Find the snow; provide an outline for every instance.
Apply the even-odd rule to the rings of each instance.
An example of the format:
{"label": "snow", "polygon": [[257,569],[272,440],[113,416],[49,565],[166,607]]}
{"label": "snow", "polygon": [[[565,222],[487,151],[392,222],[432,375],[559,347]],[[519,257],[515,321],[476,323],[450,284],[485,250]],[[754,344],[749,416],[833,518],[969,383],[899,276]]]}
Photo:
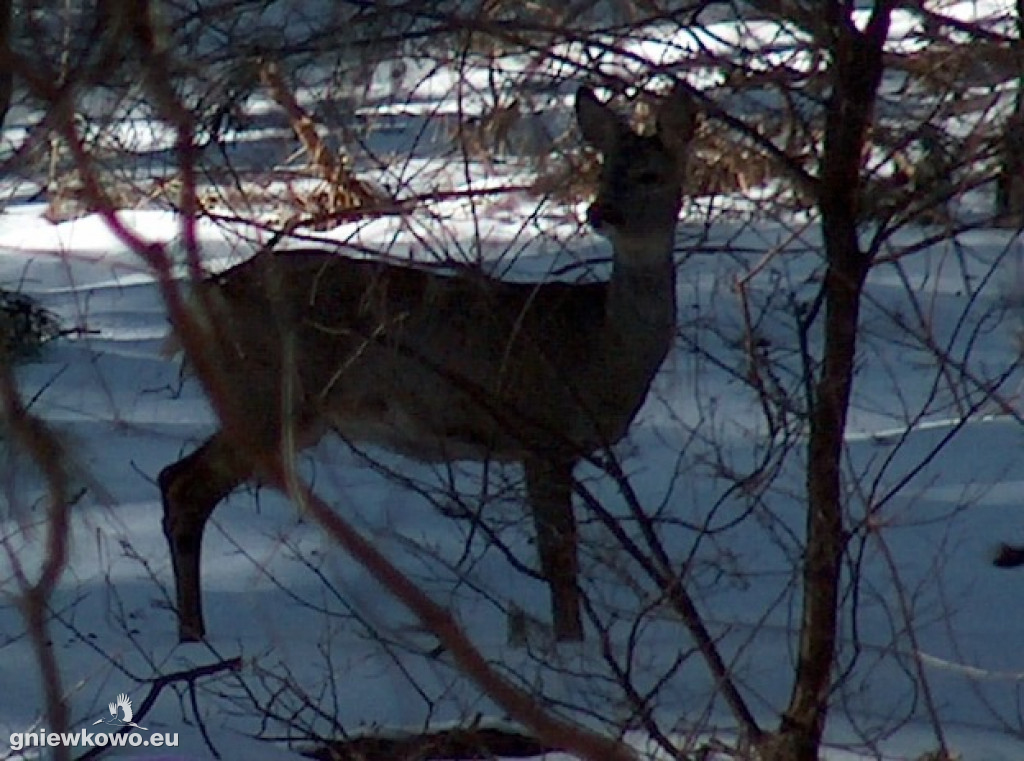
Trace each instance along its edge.
{"label": "snow", "polygon": [[[146,728],[180,734],[180,748],[132,752],[139,758],[210,758],[204,731],[224,758],[295,759],[285,744],[253,737],[287,738],[283,722],[262,723],[264,710],[326,735],[506,719],[461,677],[434,638],[279,495],[240,489],[218,509],[204,544],[203,578],[209,635],[206,644],[178,645],[171,573],[155,476],[213,431],[214,419],[200,389],[160,352],[168,324],[152,273],[93,215],[54,226],[27,202],[0,212],[0,283],[16,284],[83,333],[60,340],[16,372],[25,397],[67,442],[80,499],[73,509],[71,557],[53,604],[51,633],[72,708],[72,729],[90,726],[120,692],[130,695]],[[856,586],[848,586],[839,660],[845,676],[837,689],[827,734],[828,761],[917,758],[938,746],[932,717],[963,761],[1020,759],[1024,738],[1020,693],[1024,678],[1024,579],[988,562],[999,541],[1024,542],[1024,440],[1019,399],[1024,249],[1018,236],[980,229],[916,249],[935,230],[907,228],[887,242],[868,281],[845,461]],[[761,722],[771,729],[788,695],[794,659],[806,433],[797,415],[769,423],[748,381],[747,328],[774,369],[771,381],[798,400],[803,377],[796,319],[817,295],[823,264],[817,230],[803,219],[742,221],[714,216],[699,199],[687,207],[679,230],[679,338],[619,454],[640,505],[660,517],[659,534],[678,562],[690,558],[687,583]],[[560,701],[569,715],[603,729],[634,721],[597,641],[554,647],[546,634],[547,589],[508,560],[533,565],[532,532],[517,468],[462,463],[437,468],[327,440],[301,460],[317,491],[463,622],[474,640],[510,680]],[[517,195],[492,202],[437,200],[417,215],[350,224],[319,235],[320,245],[350,246],[349,254],[433,263],[473,262],[512,279],[601,277],[607,272],[607,245],[581,229],[582,211]],[[581,510],[586,590],[608,622],[621,661],[639,690],[656,690],[655,719],[679,741],[733,738],[736,729],[680,621],[657,607],[632,628],[652,592],[595,519]],[[6,441],[0,476],[0,736],[38,730],[43,701],[36,663],[17,604],[16,570],[36,576],[43,546],[43,480]],[[791,31],[762,22],[712,27],[689,39],[638,41],[628,67],[677,61],[700,49],[732,53],[737,40],[794,64]],[[199,223],[204,262],[214,272],[243,259],[265,238],[254,226]],[[453,74],[423,66],[401,72],[419,83],[413,105],[374,113],[436,115],[452,108]],[[143,721],[137,709],[156,676],[240,656],[240,670],[196,680],[194,705],[184,682],[164,689]],[[124,211],[121,220],[146,239],[176,245],[181,221],[169,211]],[[585,487],[632,532],[627,503],[612,477],[589,465],[577,473]],[[447,170],[428,158],[403,162],[393,180],[425,189]],[[457,190],[523,180],[515,169],[478,168],[448,180]],[[161,128],[136,120],[120,126],[121,139],[161,148],[171,139]],[[484,512],[506,549],[500,553],[464,520],[453,519],[461,504]],[[1000,3],[959,2],[941,10],[958,19],[1002,12]],[[905,41],[918,29],[915,16],[900,11],[893,25]],[[397,75],[382,71],[372,92],[385,98]],[[527,59],[506,61],[513,75],[539,75]],[[567,48],[562,62],[593,62]],[[18,126],[3,137],[16,145],[26,134]],[[635,730],[627,736],[640,749],[650,740]],[[327,715],[297,710],[304,699]]]}
{"label": "snow", "polygon": [[[155,286],[131,255],[112,240],[95,217],[55,226],[22,213],[0,216],[0,279],[22,278],[25,289],[68,322],[89,327],[86,338],[62,341],[18,372],[27,398],[73,445],[75,467],[88,491],[74,511],[73,553],[57,599],[54,635],[78,724],[94,718],[115,693],[144,690],[134,679],[240,653],[247,677],[289,678],[313,692],[335,671],[332,709],[342,726],[420,726],[429,714],[409,684],[431,695],[433,721],[494,714],[443,660],[424,656],[436,645],[374,583],[274,494],[238,492],[219,510],[205,546],[204,581],[211,636],[207,646],[178,646],[167,596],[171,581],[154,476],[210,430],[212,418],[200,391],[188,382],[179,391],[178,368],[158,354],[167,325]],[[958,423],[956,402],[934,391],[941,374],[908,320],[894,336],[896,317],[920,306],[928,337],[990,377],[1016,364],[1016,324],[1011,313],[981,336],[963,326],[986,321],[1005,299],[1005,282],[997,278],[964,292],[1018,245],[1001,232],[978,232],[952,246],[942,244],[875,270],[869,285],[855,406],[851,414],[848,458],[867,494],[853,501],[878,536],[865,542],[864,600],[858,608],[859,630],[843,647],[860,662],[833,719],[831,740],[838,748],[874,726],[888,727],[907,705],[908,664],[920,657],[951,740],[966,758],[1011,759],[1019,754],[1019,740],[1005,736],[995,715],[1020,725],[1014,701],[1024,668],[1020,647],[1024,624],[1016,579],[987,565],[995,542],[1024,537],[1019,505],[1024,437],[1016,420],[983,404],[909,483],[890,493]],[[335,442],[322,445],[305,464],[319,491],[457,612],[480,646],[524,682],[593,707],[605,707],[604,686],[584,674],[604,672],[594,643],[531,654],[508,646],[505,617],[489,598],[546,618],[544,586],[517,576],[503,560],[471,543],[471,587],[457,582],[453,569],[466,549],[467,525],[440,518],[429,498],[445,500],[449,473],[375,452],[370,457],[424,492],[427,499],[368,467],[366,459]],[[743,505],[723,502],[714,517],[704,512],[723,497],[724,482],[698,463],[714,451],[741,470],[766,446],[766,430],[746,386],[693,350],[696,345],[733,363],[742,358],[725,340],[738,326],[738,301],[730,287],[760,256],[690,256],[680,267],[681,340],[621,451],[643,505],[671,504],[679,519],[725,525]],[[773,602],[789,586],[792,539],[802,512],[797,462],[764,498],[773,505],[756,525],[728,532],[728,551],[735,565],[718,584],[700,584],[701,603],[764,709],[786,698],[793,608]],[[0,683],[19,686],[0,697],[0,720],[6,733],[32,728],[41,704],[30,651],[11,600],[1,610]],[[3,482],[13,484],[2,529],[7,552],[28,570],[38,565],[40,482],[16,462]],[[255,730],[254,716],[238,712],[238,685],[225,678],[202,690],[200,706],[219,746],[252,758],[287,757],[268,745],[244,746],[242,735]],[[784,248],[749,285],[754,299],[770,300],[782,278],[798,299],[812,292],[821,257],[805,240],[791,255]],[[643,632],[638,679],[654,678],[687,638],[668,614]],[[599,555],[608,538],[588,522],[595,599],[606,605],[637,605],[634,595],[615,584],[615,564]],[[665,715],[694,716],[711,686],[692,659],[658,708]],[[182,751],[206,757],[190,713],[168,691],[145,721],[182,736]],[[515,492],[487,506],[506,523],[503,537],[522,558],[530,558],[529,531]],[[926,750],[933,741],[917,713],[885,744],[887,757]],[[759,251],[774,233],[767,225],[736,232],[723,226],[709,232],[742,250]],[[125,222],[153,239],[174,237],[173,217],[126,212]],[[913,650],[891,617],[897,593],[910,597],[920,651]],[[781,348],[793,339],[784,312],[765,315],[764,337]],[[459,465],[453,479],[467,499],[483,488],[479,466]],[[591,468],[581,474],[585,482],[618,513],[616,489]],[[515,469],[495,469],[486,488],[494,494],[515,485]],[[216,260],[225,238],[206,229],[203,248]],[[531,270],[543,272],[545,252],[530,252]],[[372,630],[394,638],[386,647],[372,641]],[[883,561],[875,541],[888,545],[893,565]],[[727,730],[729,720],[716,710],[714,723]],[[1017,375],[1005,394],[1012,407]],[[5,572],[4,593],[17,591]]]}

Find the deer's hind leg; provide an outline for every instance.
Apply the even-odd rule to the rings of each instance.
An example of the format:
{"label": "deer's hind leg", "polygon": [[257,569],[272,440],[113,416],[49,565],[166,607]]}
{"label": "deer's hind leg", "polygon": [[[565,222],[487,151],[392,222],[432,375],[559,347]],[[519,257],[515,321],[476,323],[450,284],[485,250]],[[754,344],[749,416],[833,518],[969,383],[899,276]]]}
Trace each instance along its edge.
{"label": "deer's hind leg", "polygon": [[550,587],[553,627],[558,641],[579,641],[583,639],[578,580],[578,537],[572,503],[574,459],[556,458],[550,460],[534,458],[524,462],[528,494],[535,525],[541,570]]}
{"label": "deer's hind leg", "polygon": [[158,477],[164,510],[163,529],[170,551],[175,582],[180,642],[200,641],[205,634],[201,595],[200,564],[201,545],[206,524],[218,504],[239,485],[249,479],[252,470],[231,448],[222,432],[218,432],[192,453],[163,469]]}

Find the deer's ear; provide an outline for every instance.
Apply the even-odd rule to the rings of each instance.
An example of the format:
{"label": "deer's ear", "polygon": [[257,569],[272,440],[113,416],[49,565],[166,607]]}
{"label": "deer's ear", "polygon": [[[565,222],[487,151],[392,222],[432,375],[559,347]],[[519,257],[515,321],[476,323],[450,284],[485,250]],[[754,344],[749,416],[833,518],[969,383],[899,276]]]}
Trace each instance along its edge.
{"label": "deer's ear", "polygon": [[605,104],[598,100],[592,90],[586,87],[582,87],[576,92],[575,107],[577,122],[585,141],[600,152],[605,153],[609,152],[615,145],[622,125],[616,114]]}
{"label": "deer's ear", "polygon": [[696,131],[699,111],[699,107],[687,87],[681,83],[677,82],[670,93],[664,99],[659,107],[656,118],[657,132],[663,144],[679,156],[685,156],[689,145]]}

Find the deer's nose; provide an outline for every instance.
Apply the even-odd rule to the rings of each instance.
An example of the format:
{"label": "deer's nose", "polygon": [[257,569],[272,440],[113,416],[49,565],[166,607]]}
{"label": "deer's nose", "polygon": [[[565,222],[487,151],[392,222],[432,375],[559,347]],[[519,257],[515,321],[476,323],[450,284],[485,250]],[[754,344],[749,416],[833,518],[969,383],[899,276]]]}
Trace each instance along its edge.
{"label": "deer's nose", "polygon": [[614,210],[599,202],[595,202],[589,208],[587,212],[587,219],[589,224],[597,231],[621,225],[622,220],[620,214]]}

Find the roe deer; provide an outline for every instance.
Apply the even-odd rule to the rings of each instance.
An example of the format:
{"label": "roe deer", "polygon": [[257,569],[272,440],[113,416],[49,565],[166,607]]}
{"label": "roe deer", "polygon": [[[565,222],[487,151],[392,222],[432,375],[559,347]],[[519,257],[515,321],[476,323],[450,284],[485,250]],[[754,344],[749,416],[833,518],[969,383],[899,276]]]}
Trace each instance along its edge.
{"label": "roe deer", "polygon": [[200,550],[204,526],[218,503],[255,473],[247,452],[307,448],[332,429],[347,440],[374,444],[421,461],[492,460],[522,462],[536,532],[541,574],[549,583],[555,636],[560,640],[582,640],[576,528],[572,505],[574,465],[582,458],[617,442],[625,435],[673,341],[676,324],[675,270],[672,257],[688,146],[696,129],[696,106],[683,87],[677,86],[658,108],[656,136],[638,136],[586,87],[577,92],[574,111],[584,140],[603,155],[598,194],[587,215],[592,226],[610,240],[615,257],[608,283],[508,283],[482,276],[446,276],[411,267],[354,259],[319,250],[268,251],[203,282],[211,351],[232,393],[229,410],[247,423],[245,450],[222,430],[158,475],[164,509],[163,527],[173,560],[181,641],[197,640],[205,635],[200,594]]}

